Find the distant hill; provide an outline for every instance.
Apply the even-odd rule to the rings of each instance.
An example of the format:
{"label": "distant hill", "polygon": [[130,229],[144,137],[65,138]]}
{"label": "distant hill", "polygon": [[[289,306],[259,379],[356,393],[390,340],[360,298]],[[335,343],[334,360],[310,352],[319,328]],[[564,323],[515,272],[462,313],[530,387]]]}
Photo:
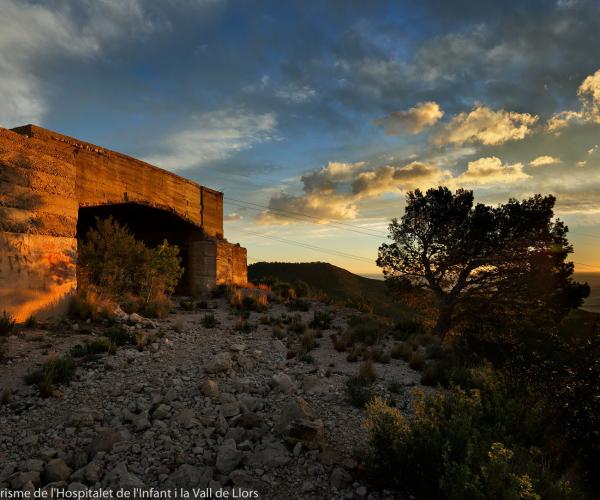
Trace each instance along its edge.
{"label": "distant hill", "polygon": [[406,307],[391,300],[385,282],[381,280],[366,278],[352,273],[344,269],[325,262],[297,263],[267,262],[260,262],[248,266],[248,277],[250,281],[256,281],[267,278],[276,278],[282,281],[292,283],[300,280],[306,282],[313,290],[323,292],[333,299],[344,302],[348,300],[365,300],[372,305],[375,313],[394,318],[398,318],[406,315],[408,311]]}

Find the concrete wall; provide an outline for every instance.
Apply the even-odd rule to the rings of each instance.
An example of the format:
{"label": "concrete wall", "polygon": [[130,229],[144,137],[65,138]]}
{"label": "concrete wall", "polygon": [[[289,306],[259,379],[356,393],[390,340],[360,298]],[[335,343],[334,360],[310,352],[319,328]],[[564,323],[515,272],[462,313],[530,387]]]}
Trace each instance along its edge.
{"label": "concrete wall", "polygon": [[9,131],[0,129],[0,312],[5,309],[15,315],[18,321],[23,321],[31,314],[41,315],[60,310],[76,286],[75,268],[76,246],[75,238],[78,206],[75,194],[76,168],[60,153],[49,155],[44,143],[28,139]]}
{"label": "concrete wall", "polygon": [[171,212],[190,224],[190,234],[177,241],[181,245],[185,240],[187,247],[181,252],[187,255],[184,286],[191,292],[200,294],[218,283],[246,283],[246,250],[223,239],[223,194],[136,159],[29,124],[12,131],[0,128],[0,311],[7,310],[23,322],[31,313],[37,315],[58,310],[76,287],[76,233],[79,207],[94,206],[109,206],[126,202],[145,205]]}

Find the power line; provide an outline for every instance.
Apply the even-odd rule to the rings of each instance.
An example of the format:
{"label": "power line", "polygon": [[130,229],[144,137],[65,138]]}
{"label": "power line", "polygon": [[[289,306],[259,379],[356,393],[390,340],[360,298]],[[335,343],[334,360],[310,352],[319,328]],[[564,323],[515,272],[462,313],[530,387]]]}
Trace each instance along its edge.
{"label": "power line", "polygon": [[254,231],[241,230],[242,232],[256,236],[293,245],[304,248],[318,251],[328,253],[332,255],[354,259],[364,262],[373,263],[374,261],[368,258],[331,249],[292,240],[284,238],[280,238],[260,233],[252,232]]}
{"label": "power line", "polygon": [[[225,200],[240,207],[259,211],[268,210],[274,212],[282,213],[288,215],[288,217],[303,220],[302,218],[311,219],[311,221],[323,221],[318,217],[299,212],[291,211],[282,209],[278,209],[251,202],[225,197]],[[333,221],[329,220],[325,223],[336,226],[343,226],[351,230],[372,236],[380,237],[389,235],[386,232],[355,225],[338,221]],[[251,205],[255,207],[259,207],[260,209],[255,208],[245,205]]]}

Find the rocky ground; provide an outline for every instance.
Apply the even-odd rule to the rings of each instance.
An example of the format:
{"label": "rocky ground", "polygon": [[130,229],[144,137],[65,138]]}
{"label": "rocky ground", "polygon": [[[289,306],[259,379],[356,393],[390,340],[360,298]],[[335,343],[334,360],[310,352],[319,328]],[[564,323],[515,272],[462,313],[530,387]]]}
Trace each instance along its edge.
{"label": "rocky ground", "polygon": [[[3,394],[0,409],[0,489],[23,490],[56,486],[76,490],[107,488],[203,489],[258,492],[263,499],[292,499],[395,498],[391,492],[372,491],[357,469],[357,451],[366,446],[365,411],[349,405],[345,393],[345,380],[357,371],[359,364],[346,361],[346,354],[334,350],[330,336],[344,329],[348,318],[358,312],[314,302],[308,312],[289,312],[283,304],[272,305],[263,313],[252,312],[247,321],[255,328],[247,334],[234,330],[239,315],[221,298],[208,302],[219,325],[211,329],[201,326],[207,311],[186,312],[179,309],[164,320],[149,322],[135,318],[126,328],[160,335],[140,352],[133,346],[119,348],[115,355],[103,354],[96,360],[80,366],[70,384],[60,386],[51,398],[40,398],[36,387],[23,384],[22,376],[54,352],[66,353],[73,345],[102,334],[103,325],[63,323],[61,329],[31,329],[9,338],[9,360],[0,361],[0,388]],[[308,324],[315,309],[331,311],[335,319],[308,357],[288,357],[288,337],[275,338],[269,319],[297,313]],[[403,361],[392,359],[388,364],[375,364],[377,374],[376,391],[388,396],[391,381],[402,388],[418,384],[419,375]]]}

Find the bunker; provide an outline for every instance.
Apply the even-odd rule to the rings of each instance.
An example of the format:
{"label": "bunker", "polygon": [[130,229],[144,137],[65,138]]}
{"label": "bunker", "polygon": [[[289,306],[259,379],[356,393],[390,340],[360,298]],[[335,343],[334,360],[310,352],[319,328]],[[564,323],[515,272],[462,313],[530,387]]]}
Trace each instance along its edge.
{"label": "bunker", "polygon": [[77,239],[84,236],[97,217],[112,217],[127,226],[137,238],[150,245],[155,245],[164,239],[179,246],[185,272],[178,286],[178,293],[200,296],[217,284],[245,284],[247,280],[246,249],[225,239],[223,228],[223,194],[137,159],[33,125],[27,125],[10,130],[0,128],[0,311],[6,310],[21,322],[31,315],[41,316],[60,311],[77,286],[76,269]]}

